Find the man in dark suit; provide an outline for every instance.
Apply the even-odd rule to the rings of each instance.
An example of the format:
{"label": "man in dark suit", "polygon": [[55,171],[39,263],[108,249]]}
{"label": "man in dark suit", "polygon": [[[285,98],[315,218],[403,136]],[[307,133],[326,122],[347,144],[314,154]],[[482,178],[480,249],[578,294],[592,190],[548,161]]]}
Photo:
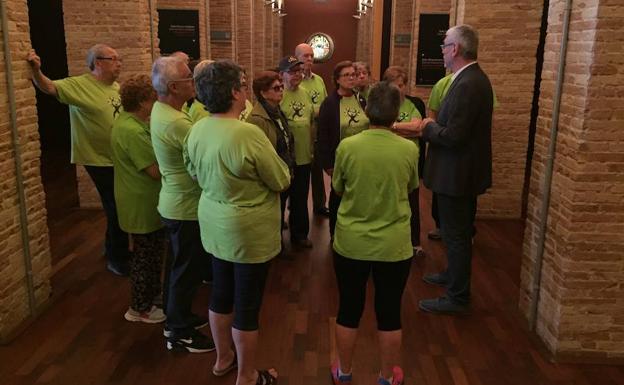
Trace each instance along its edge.
{"label": "man in dark suit", "polygon": [[472,247],[472,236],[477,197],[491,187],[492,161],[491,138],[492,109],[493,101],[490,81],[477,63],[478,37],[476,30],[465,24],[449,29],[441,46],[446,67],[453,72],[453,80],[447,95],[442,104],[436,121],[429,118],[423,120],[419,129],[423,139],[430,143],[425,165],[424,182],[427,187],[437,194],[442,237],[447,247],[447,269],[443,272],[427,275],[423,278],[426,282],[447,287],[446,294],[438,298],[421,300],[418,304],[421,310],[434,313],[456,314],[466,312],[469,308]]}

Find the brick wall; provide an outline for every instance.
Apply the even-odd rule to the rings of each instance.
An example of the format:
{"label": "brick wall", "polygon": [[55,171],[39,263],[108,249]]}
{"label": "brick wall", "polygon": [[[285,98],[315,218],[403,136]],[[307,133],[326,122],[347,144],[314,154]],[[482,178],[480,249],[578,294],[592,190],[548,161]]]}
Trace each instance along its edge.
{"label": "brick wall", "polygon": [[[115,0],[64,0],[63,6],[68,66],[70,76],[81,74],[88,71],[85,62],[86,53],[89,47],[97,43],[104,43],[116,48],[124,59],[123,68],[120,81],[134,74],[141,73],[149,73],[152,61],[152,55],[150,43],[150,17],[148,0],[133,1]],[[100,201],[94,186],[83,167],[77,167],[78,190],[81,207],[101,207]],[[157,18],[156,5],[153,1],[152,7],[154,46],[155,50],[154,55],[158,56],[157,25]]]}
{"label": "brick wall", "polygon": [[208,58],[209,52],[208,53],[209,44],[207,40],[206,17],[206,2],[209,0],[158,0],[153,3],[156,3],[158,9],[166,9],[189,10],[197,10],[199,14],[199,39],[200,57],[203,59]]}
{"label": "brick wall", "polygon": [[[7,17],[9,21],[9,34],[12,71],[9,75],[14,83],[17,108],[17,121],[26,203],[28,233],[30,237],[29,245],[32,264],[36,306],[40,308],[50,296],[50,256],[44,192],[40,176],[40,152],[35,95],[34,89],[30,82],[30,71],[24,57],[30,46],[28,15],[26,0],[6,0]],[[0,218],[0,341],[5,340],[29,315],[25,265],[23,260],[24,250],[22,244],[21,229],[23,225],[20,220],[18,195],[16,190],[15,153],[13,149],[7,83],[7,73],[4,44],[0,43]],[[7,31],[0,31],[1,36]]]}
{"label": "brick wall", "polygon": [[[624,358],[624,177],[624,111],[621,106],[624,90],[624,56],[621,48],[624,43],[624,3],[593,0],[573,5],[558,133],[541,284],[537,331],[551,351],[560,359]],[[529,315],[530,290],[536,255],[536,248],[545,162],[549,141],[553,100],[562,33],[562,18],[564,1],[550,1],[548,33],[542,79],[539,114],[531,179],[521,279],[520,310]]]}
{"label": "brick wall", "polygon": [[215,40],[211,40],[210,45],[211,55],[211,59],[234,59],[234,49],[235,45],[233,36],[234,30],[233,18],[235,1],[225,0],[210,0],[209,11],[210,31],[227,32],[232,34],[230,41]]}

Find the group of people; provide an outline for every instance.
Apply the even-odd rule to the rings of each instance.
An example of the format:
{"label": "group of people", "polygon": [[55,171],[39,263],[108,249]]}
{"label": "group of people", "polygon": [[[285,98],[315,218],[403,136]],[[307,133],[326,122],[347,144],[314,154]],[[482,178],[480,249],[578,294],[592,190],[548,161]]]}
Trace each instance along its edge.
{"label": "group of people", "polygon": [[[88,74],[52,81],[41,72],[41,60],[32,50],[27,57],[36,87],[70,106],[73,163],[84,165],[98,190],[107,216],[106,248],[107,268],[115,274],[131,276],[131,303],[124,317],[131,322],[164,323],[167,349],[218,353],[211,373],[222,377],[237,368],[237,385],[272,385],[277,379],[276,369],[256,370],[255,358],[258,342],[258,319],[270,262],[284,251],[283,230],[288,228],[293,248],[310,248],[308,194],[312,184],[314,213],[329,216],[339,306],[336,322],[337,361],[330,366],[334,384],[351,384],[352,359],[369,277],[373,277],[381,366],[378,384],[401,385],[401,300],[414,256],[421,256],[418,191],[420,177],[435,194],[439,231],[448,251],[448,269],[424,276],[424,281],[447,287],[444,296],[419,302],[420,309],[434,313],[459,314],[469,310],[471,245],[477,196],[491,186],[491,124],[493,96],[488,78],[477,64],[478,34],[471,26],[461,25],[449,29],[441,47],[450,76],[434,87],[429,103],[437,116],[427,117],[423,101],[407,95],[409,74],[399,66],[388,67],[379,83],[372,84],[367,63],[342,61],[333,68],[334,91],[328,93],[322,78],[313,72],[313,48],[302,43],[273,69],[258,72],[250,82],[243,68],[230,60],[190,62],[182,52],[155,59],[150,76],[137,74],[118,86],[122,60],[115,49],[99,43],[87,52]],[[208,320],[191,312],[193,298],[202,281],[212,281]],[[323,171],[332,178],[327,209]],[[198,331],[209,323],[211,336]],[[289,205],[288,221],[284,220],[287,201]],[[250,85],[256,103],[251,105]],[[131,234],[131,253],[127,234]]]}

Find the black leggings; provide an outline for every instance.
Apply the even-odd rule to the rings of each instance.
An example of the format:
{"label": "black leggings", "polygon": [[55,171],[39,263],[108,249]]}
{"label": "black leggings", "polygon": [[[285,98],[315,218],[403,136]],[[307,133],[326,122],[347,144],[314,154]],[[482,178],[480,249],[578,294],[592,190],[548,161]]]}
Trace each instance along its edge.
{"label": "black leggings", "polygon": [[336,324],[349,328],[358,328],[365,304],[367,281],[372,272],[375,289],[375,310],[377,322],[377,330],[382,331],[393,331],[401,329],[401,299],[408,278],[411,265],[411,258],[395,262],[367,261],[351,259],[334,252],[334,266],[339,292],[339,308]]}
{"label": "black leggings", "polygon": [[245,331],[254,331],[258,329],[258,321],[269,264],[270,262],[250,264],[229,262],[213,256],[212,260],[213,274],[213,283],[209,310],[219,314],[229,314],[234,311],[233,327],[238,330]]}

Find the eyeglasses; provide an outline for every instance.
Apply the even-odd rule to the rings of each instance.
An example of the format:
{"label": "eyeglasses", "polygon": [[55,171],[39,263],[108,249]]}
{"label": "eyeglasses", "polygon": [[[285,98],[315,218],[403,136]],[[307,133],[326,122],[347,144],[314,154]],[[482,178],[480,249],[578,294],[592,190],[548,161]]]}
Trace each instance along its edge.
{"label": "eyeglasses", "polygon": [[287,71],[288,73],[288,74],[292,75],[300,73],[304,72],[303,71],[303,69],[301,68],[297,69],[291,69]]}
{"label": "eyeglasses", "polygon": [[355,77],[357,76],[355,72],[351,72],[353,73],[345,73],[340,75],[340,77],[356,78]]}
{"label": "eyeglasses", "polygon": [[276,92],[280,92],[284,90],[284,85],[282,84],[278,84],[280,85],[276,85],[270,88],[272,89],[272,90]]}
{"label": "eyeglasses", "polygon": [[445,44],[441,44],[440,46],[441,50],[442,50],[447,47],[450,46],[457,44],[455,43],[447,43]]}
{"label": "eyeglasses", "polygon": [[103,57],[99,56],[95,58],[98,60],[105,60],[112,61],[123,62],[122,58],[116,57]]}
{"label": "eyeglasses", "polygon": [[356,76],[356,77],[364,75],[364,76],[368,76],[370,74],[366,71],[359,71],[355,72],[354,76]]}

